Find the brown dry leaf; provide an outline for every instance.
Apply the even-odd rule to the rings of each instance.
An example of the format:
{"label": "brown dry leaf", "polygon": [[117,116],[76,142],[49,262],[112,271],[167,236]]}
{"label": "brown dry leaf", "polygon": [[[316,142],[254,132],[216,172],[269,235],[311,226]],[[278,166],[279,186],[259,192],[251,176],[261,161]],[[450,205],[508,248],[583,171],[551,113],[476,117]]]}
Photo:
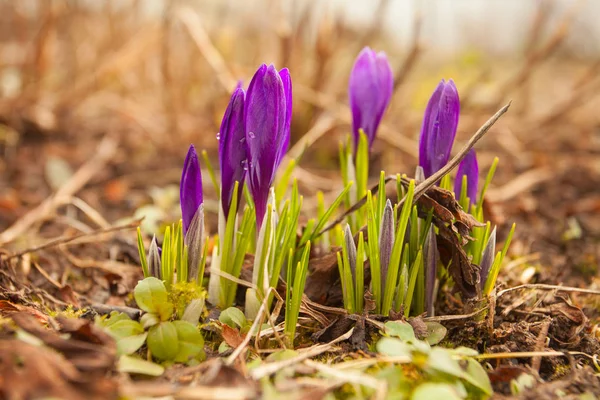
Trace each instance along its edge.
{"label": "brown dry leaf", "polygon": [[70,337],[66,339],[57,333],[43,327],[29,314],[21,312],[12,316],[13,321],[22,329],[42,340],[46,345],[61,353],[76,367],[81,371],[102,375],[114,369],[116,358],[116,346],[114,340],[106,333],[94,325],[91,321],[71,318],[58,318],[62,333],[69,333]]}
{"label": "brown dry leaf", "polygon": [[27,313],[33,316],[40,322],[45,324],[48,323],[48,317],[41,312],[31,307],[26,306],[12,303],[6,300],[0,300],[0,315],[7,317],[12,315],[16,313],[22,312]]}
{"label": "brown dry leaf", "polygon": [[73,289],[69,284],[65,285],[59,289],[61,299],[67,303],[71,304],[79,309],[81,306],[77,295]]}
{"label": "brown dry leaf", "polygon": [[222,330],[222,336],[225,341],[229,346],[233,348],[237,348],[244,340],[244,336],[236,329],[234,329],[227,325],[223,323]]}
{"label": "brown dry leaf", "polygon": [[75,366],[60,354],[45,347],[32,345],[19,340],[1,340],[0,345],[0,398],[7,399],[58,398],[67,400],[92,399],[118,399],[117,383],[103,376],[85,378]]}
{"label": "brown dry leaf", "polygon": [[437,236],[437,244],[441,260],[445,265],[449,265],[449,272],[457,288],[463,294],[470,299],[478,296],[480,271],[479,266],[471,263],[462,247],[458,237],[444,224],[433,219],[439,229],[439,233]]}

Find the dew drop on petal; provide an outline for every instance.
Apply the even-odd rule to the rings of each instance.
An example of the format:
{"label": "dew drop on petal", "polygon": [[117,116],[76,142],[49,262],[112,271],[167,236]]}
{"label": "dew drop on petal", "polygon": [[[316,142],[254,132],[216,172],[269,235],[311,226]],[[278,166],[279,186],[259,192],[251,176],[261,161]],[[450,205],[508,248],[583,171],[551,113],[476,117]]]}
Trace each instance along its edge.
{"label": "dew drop on petal", "polygon": [[219,140],[220,140],[220,132],[218,132],[216,136],[216,139]]}
{"label": "dew drop on petal", "polygon": [[245,137],[242,137],[239,141],[240,144],[243,144],[245,141],[246,140]]}
{"label": "dew drop on petal", "polygon": [[255,137],[255,133],[251,131],[249,133],[248,131],[248,136],[250,139],[254,139]]}

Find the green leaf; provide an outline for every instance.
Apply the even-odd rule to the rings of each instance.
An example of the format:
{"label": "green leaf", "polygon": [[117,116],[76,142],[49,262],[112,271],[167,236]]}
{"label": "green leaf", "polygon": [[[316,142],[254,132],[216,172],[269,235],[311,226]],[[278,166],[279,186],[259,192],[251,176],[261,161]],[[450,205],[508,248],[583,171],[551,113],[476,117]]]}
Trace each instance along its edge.
{"label": "green leaf", "polygon": [[453,359],[450,352],[446,349],[437,347],[432,349],[427,362],[427,368],[435,371],[440,372],[451,375],[458,378],[462,378],[464,374],[457,361]]}
{"label": "green leaf", "polygon": [[458,394],[456,390],[452,385],[443,383],[436,383],[428,382],[420,385],[414,390],[410,400],[429,400],[433,399],[456,400],[460,400],[461,398]]}
{"label": "green leaf", "polygon": [[149,275],[148,265],[146,257],[146,252],[145,247],[143,243],[143,240],[140,227],[138,227],[137,230],[137,242],[139,255],[144,277],[148,277]]}
{"label": "green leaf", "polygon": [[221,312],[219,319],[220,322],[227,325],[232,328],[243,328],[248,323],[246,317],[242,311],[235,307],[230,307]]}
{"label": "green leaf", "polygon": [[134,290],[134,297],[138,306],[143,310],[150,313],[154,313],[158,315],[163,322],[171,318],[173,313],[173,304],[169,301],[167,290],[163,282],[154,277],[148,277],[138,283]]}
{"label": "green leaf", "polygon": [[442,341],[445,336],[446,336],[447,330],[444,326],[436,322],[430,321],[425,323],[428,332],[427,336],[425,340],[428,344],[432,346],[437,344]]}
{"label": "green leaf", "polygon": [[412,342],[416,341],[416,339],[413,328],[409,323],[401,321],[389,321],[384,324],[386,334],[397,337],[406,342]]}
{"label": "green leaf", "polygon": [[266,361],[272,362],[283,361],[297,357],[299,353],[296,351],[289,349],[283,349],[285,350],[280,350],[273,353],[269,355],[266,359]]}
{"label": "green leaf", "polygon": [[399,357],[404,356],[408,358],[408,360],[412,360],[412,347],[408,343],[396,338],[384,337],[378,341],[376,347],[378,352],[385,355],[395,357]]}
{"label": "green leaf", "polygon": [[152,313],[146,313],[141,317],[140,322],[145,330],[161,322],[159,318],[156,314]]}
{"label": "green leaf", "polygon": [[111,327],[113,325],[119,321],[131,321],[131,318],[124,313],[119,312],[115,311],[112,311],[109,316],[99,317],[97,316],[95,319],[95,323],[100,326],[107,328]]}
{"label": "green leaf", "polygon": [[181,318],[181,320],[186,321],[194,325],[198,323],[204,307],[205,303],[205,298],[200,298],[198,299],[194,299],[187,305]]}
{"label": "green leaf", "polygon": [[204,339],[196,327],[190,323],[185,321],[175,321],[172,323],[175,327],[177,332],[177,338],[179,346],[179,350],[175,358],[175,362],[186,362],[193,358],[195,358],[204,352]]}
{"label": "green leaf", "polygon": [[117,353],[121,355],[129,355],[134,353],[140,349],[147,339],[148,333],[144,331],[144,333],[132,336],[126,337],[116,340],[117,349]]}
{"label": "green leaf", "polygon": [[161,376],[164,372],[164,368],[157,364],[138,358],[125,355],[122,355],[119,359],[117,366],[118,372],[140,374],[151,376]]}
{"label": "green leaf", "polygon": [[107,330],[116,341],[117,349],[118,354],[125,355],[131,354],[137,351],[145,342],[147,335],[142,325],[137,321],[121,319],[108,327]]}
{"label": "green leaf", "polygon": [[470,358],[466,360],[467,362],[466,370],[464,376],[464,380],[470,384],[474,386],[483,392],[487,395],[491,395],[493,391],[488,375],[484,369],[478,361],[474,359]]}
{"label": "green leaf", "polygon": [[178,336],[176,326],[171,322],[161,322],[161,323],[151,328],[148,333],[147,341],[148,347],[155,358],[164,361],[174,360],[179,351]]}

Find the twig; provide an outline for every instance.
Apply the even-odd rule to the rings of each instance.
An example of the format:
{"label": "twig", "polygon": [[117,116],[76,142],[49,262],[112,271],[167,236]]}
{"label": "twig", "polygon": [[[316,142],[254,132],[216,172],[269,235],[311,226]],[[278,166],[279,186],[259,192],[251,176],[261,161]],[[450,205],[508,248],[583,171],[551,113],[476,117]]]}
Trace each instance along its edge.
{"label": "twig", "polygon": [[266,310],[271,291],[275,291],[275,288],[270,287],[264,298],[248,334],[244,338],[244,339],[227,359],[225,362],[226,365],[232,365],[249,343],[252,337],[252,332],[260,333],[259,327],[264,314]]}
{"label": "twig", "polygon": [[295,357],[277,362],[265,364],[254,369],[250,373],[251,377],[256,380],[263,378],[261,377],[269,376],[286,367],[290,366],[321,354],[331,349],[336,344],[350,338],[355,328],[352,328],[345,334],[325,344],[314,346]]}
{"label": "twig", "polygon": [[93,176],[102,170],[115,153],[117,148],[117,141],[110,136],[106,136],[99,145],[93,157],[86,162],[64,185],[59,188],[55,195],[48,198],[38,206],[27,213],[6,230],[0,234],[0,245],[11,242],[24,233],[35,223],[45,218],[57,209],[61,205],[70,201],[71,196],[83,188]]}
{"label": "twig", "polygon": [[480,360],[497,359],[525,358],[540,357],[558,357],[562,356],[575,355],[584,356],[588,358],[593,360],[593,356],[582,352],[576,351],[549,351],[547,352],[541,351],[537,352],[517,352],[495,353],[482,354],[473,356],[473,358]]}
{"label": "twig", "polygon": [[102,229],[96,230],[91,232],[83,233],[66,237],[60,237],[38,246],[32,247],[11,255],[5,255],[3,259],[8,260],[20,257],[26,254],[35,252],[56,246],[70,243],[79,239],[93,237],[109,233],[121,231],[123,230],[134,229],[138,226],[142,219],[139,219],[124,225]]}
{"label": "twig", "polygon": [[523,289],[553,290],[565,292],[575,293],[579,293],[595,295],[600,295],[600,290],[587,289],[572,287],[555,285],[543,284],[525,284],[510,288],[508,288],[503,290],[498,293],[497,297],[499,297],[506,293],[516,290]]}
{"label": "twig", "polygon": [[489,309],[488,308],[487,306],[468,314],[456,315],[450,315],[433,317],[429,317],[423,318],[423,321],[428,322],[433,322],[452,321],[456,320],[467,319],[477,315]]}
{"label": "twig", "polygon": [[120,312],[125,314],[134,320],[139,320],[142,314],[141,310],[136,308],[124,306],[119,306],[97,303],[93,303],[88,307],[90,308],[99,314],[103,315],[105,314],[109,314],[113,311]]}
{"label": "twig", "polygon": [[[543,324],[537,337],[535,347],[535,352],[542,352],[551,322],[550,320],[546,320]],[[539,374],[539,370],[541,365],[541,361],[542,357],[540,356],[534,356],[531,361],[531,366],[532,370]]]}

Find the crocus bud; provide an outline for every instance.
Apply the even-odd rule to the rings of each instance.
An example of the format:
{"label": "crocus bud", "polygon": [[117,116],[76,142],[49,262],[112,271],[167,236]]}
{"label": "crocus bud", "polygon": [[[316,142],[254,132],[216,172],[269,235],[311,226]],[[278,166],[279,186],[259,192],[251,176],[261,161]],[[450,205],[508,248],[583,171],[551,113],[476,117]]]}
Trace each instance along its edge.
{"label": "crocus bud", "polygon": [[149,248],[147,260],[148,260],[148,271],[149,275],[156,278],[161,279],[161,253],[157,243],[155,235],[152,240]]}
{"label": "crocus bud", "polygon": [[292,108],[292,86],[289,71],[285,68],[278,72],[273,65],[267,66],[263,64],[254,75],[247,91],[244,107],[244,114],[248,160],[248,185],[255,204],[257,226],[261,227],[265,212],[270,188],[274,180],[277,169],[289,145]]}
{"label": "crocus bud", "polygon": [[190,145],[184,164],[180,185],[180,200],[182,213],[183,229],[185,235],[194,217],[198,211],[203,201],[202,180],[200,167],[197,154],[193,145]]}
{"label": "crocus bud", "polygon": [[456,133],[458,124],[460,109],[460,105],[458,93],[455,84],[451,79],[446,83],[443,79],[438,85],[428,103],[425,111],[424,118],[419,141],[419,165],[421,165],[425,173],[425,177],[429,177],[440,169],[448,162]]}
{"label": "crocus bud", "polygon": [[226,219],[229,213],[235,182],[239,182],[239,187],[237,199],[238,203],[241,197],[243,184],[245,178],[247,167],[247,154],[246,137],[244,119],[244,110],[245,92],[240,86],[233,92],[228,106],[223,117],[219,134],[219,159],[221,175],[221,203]]}
{"label": "crocus bud", "polygon": [[189,225],[187,231],[184,236],[184,243],[188,250],[188,281],[197,281],[200,263],[202,255],[202,248],[204,241],[204,208],[203,204],[200,204]]}
{"label": "crocus bud", "polygon": [[467,195],[469,198],[472,205],[477,203],[477,201],[479,169],[476,154],[474,149],[471,149],[458,166],[454,187],[455,196],[459,198],[461,194],[462,190],[463,176],[466,176],[467,188]]}
{"label": "crocus bud", "polygon": [[379,239],[380,253],[381,277],[382,287],[385,288],[387,275],[390,261],[395,239],[394,216],[394,211],[390,200],[388,199],[385,206],[381,222]]}
{"label": "crocus bud", "polygon": [[357,250],[356,245],[354,241],[350,226],[351,225],[347,224],[344,230],[344,240],[346,247],[348,255],[348,260],[352,275],[353,281],[356,279],[357,255]]}
{"label": "crocus bud", "polygon": [[424,258],[425,280],[426,289],[425,292],[425,299],[427,315],[432,317],[434,314],[435,300],[435,290],[437,270],[437,266],[439,258],[436,237],[433,224],[432,224],[427,235],[424,246]]}
{"label": "crocus bud", "polygon": [[393,74],[385,52],[377,53],[366,46],[358,56],[352,69],[349,80],[349,102],[352,114],[355,149],[357,148],[359,137],[359,129],[363,130],[367,136],[370,148],[373,142],[382,117],[390,102],[393,89]]}
{"label": "crocus bud", "polygon": [[493,263],[495,255],[496,235],[496,228],[495,226],[489,237],[488,241],[484,250],[482,256],[480,264],[480,286],[482,290],[484,287]]}

